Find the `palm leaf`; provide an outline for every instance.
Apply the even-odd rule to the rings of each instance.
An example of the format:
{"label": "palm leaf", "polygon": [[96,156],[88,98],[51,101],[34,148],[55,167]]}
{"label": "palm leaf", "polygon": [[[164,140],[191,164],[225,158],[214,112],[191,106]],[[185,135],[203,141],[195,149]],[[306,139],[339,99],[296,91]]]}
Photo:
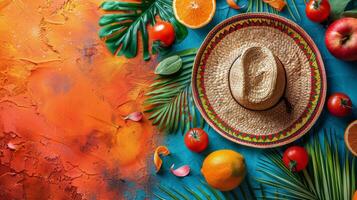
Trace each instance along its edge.
{"label": "palm leaf", "polygon": [[123,55],[128,58],[132,58],[137,55],[139,42],[139,32],[140,34],[144,60],[150,59],[148,33],[146,28],[147,24],[155,24],[155,16],[158,15],[162,20],[171,22],[175,29],[176,37],[177,41],[182,41],[188,33],[186,28],[177,21],[174,16],[172,6],[172,0],[143,0],[140,2],[128,2],[120,0],[121,1],[106,1],[102,3],[100,7],[107,13],[102,16],[99,21],[99,25],[102,27],[99,32],[99,37],[105,41],[107,47],[111,53],[119,56]]}
{"label": "palm leaf", "polygon": [[276,188],[280,197],[285,197],[289,199],[324,200],[340,200],[351,199],[353,193],[356,187],[355,176],[355,160],[351,158],[350,153],[343,147],[335,143],[336,139],[336,134],[325,130],[323,135],[323,139],[313,135],[311,140],[306,143],[306,148],[310,156],[309,167],[301,173],[293,173],[285,167],[282,161],[281,153],[275,150],[271,152],[266,153],[266,159],[262,159],[259,165],[258,172],[264,175],[264,178],[259,178],[256,180],[268,188],[269,189],[263,190],[267,193],[271,193],[271,188]]}
{"label": "palm leaf", "polygon": [[189,49],[183,51],[167,55],[166,57],[174,55],[180,56],[183,62],[182,68],[175,74],[168,76],[158,76],[155,82],[151,85],[149,90],[146,94],[148,97],[144,103],[147,107],[146,112],[150,113],[149,117],[154,125],[157,125],[159,129],[169,132],[175,132],[179,130],[184,131],[190,128],[198,126],[203,127],[204,123],[193,101],[191,86],[191,77],[194,58],[196,54],[197,49]]}
{"label": "palm leaf", "polygon": [[335,20],[341,17],[341,16],[345,10],[347,6],[352,0],[330,0],[329,2],[331,6],[331,12],[330,17],[334,20]]}
{"label": "palm leaf", "polygon": [[[268,4],[264,2],[262,1],[264,0],[248,0],[248,4],[246,12],[267,12],[277,14],[279,14],[279,11],[272,7]],[[286,9],[293,20],[296,21],[300,20],[301,18],[299,11],[296,5],[295,0],[285,0],[286,4]]]}
{"label": "palm leaf", "polygon": [[354,8],[356,9],[344,11],[342,14],[343,17],[352,17],[357,18],[357,8]]}
{"label": "palm leaf", "polygon": [[246,179],[238,188],[229,192],[222,192],[212,188],[206,183],[202,181],[195,186],[181,185],[182,189],[184,190],[180,190],[166,186],[160,185],[157,186],[158,193],[153,194],[159,199],[171,200],[182,199],[187,200],[185,199],[208,200],[232,200],[230,199],[239,200],[253,200],[257,199],[253,190],[253,189]]}

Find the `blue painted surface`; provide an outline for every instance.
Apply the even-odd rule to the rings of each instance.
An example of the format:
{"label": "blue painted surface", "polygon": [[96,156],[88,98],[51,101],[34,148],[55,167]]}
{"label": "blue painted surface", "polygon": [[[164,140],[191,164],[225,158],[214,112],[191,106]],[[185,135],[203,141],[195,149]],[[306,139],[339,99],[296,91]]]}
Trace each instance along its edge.
{"label": "blue painted surface", "polygon": [[[163,168],[159,174],[155,174],[154,166],[151,170],[153,183],[158,183],[181,190],[183,184],[194,186],[198,185],[200,180],[204,180],[200,172],[202,162],[206,155],[215,150],[222,149],[232,149],[244,155],[247,165],[248,173],[246,178],[250,179],[253,184],[255,183],[254,179],[259,175],[256,173],[257,163],[262,155],[262,150],[251,148],[236,144],[225,139],[213,130],[205,126],[205,130],[208,131],[210,141],[209,148],[204,152],[200,154],[191,152],[185,147],[182,134],[180,133],[165,136],[164,144],[170,149],[171,155],[164,158],[164,163]],[[357,103],[357,62],[344,62],[333,57],[327,50],[324,42],[325,28],[323,25],[313,23],[306,18],[305,13],[305,6],[303,1],[296,1],[302,19],[296,22],[302,26],[313,39],[319,48],[324,60],[328,81],[328,95],[337,91],[346,93],[351,97],[352,101]],[[229,16],[239,14],[239,12],[228,8],[224,0],[217,0],[217,10],[213,21],[207,26],[198,30],[190,30],[189,35],[182,43],[176,46],[177,49],[184,49],[194,47],[199,47],[201,43],[209,31],[217,24]],[[325,108],[321,116],[315,126],[316,129],[320,130],[323,128],[334,128],[338,134],[338,142],[343,143],[343,132],[348,123],[357,118],[357,111],[355,108],[351,117],[341,119],[331,116]],[[189,164],[192,169],[191,173],[188,177],[182,178],[175,177],[170,173],[169,168],[173,162],[177,166]],[[288,18],[287,10],[282,14]],[[310,137],[310,134],[306,134],[304,138]],[[240,4],[244,4],[244,1],[240,1]]]}

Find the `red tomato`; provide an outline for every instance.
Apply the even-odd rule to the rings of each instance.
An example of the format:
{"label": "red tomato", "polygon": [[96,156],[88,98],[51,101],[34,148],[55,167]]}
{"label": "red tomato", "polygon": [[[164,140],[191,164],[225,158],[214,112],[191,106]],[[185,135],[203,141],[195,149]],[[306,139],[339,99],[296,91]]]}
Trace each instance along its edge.
{"label": "red tomato", "polygon": [[283,159],[284,165],[292,171],[294,172],[298,172],[306,168],[307,164],[308,164],[309,158],[307,151],[302,147],[298,146],[292,146],[285,150],[284,154],[283,155]]}
{"label": "red tomato", "polygon": [[352,109],[352,102],[350,98],[345,94],[341,93],[333,93],[329,98],[327,104],[328,109],[331,114],[338,117],[344,117],[350,114]]}
{"label": "red tomato", "polygon": [[160,41],[166,46],[171,46],[173,43],[175,39],[175,31],[173,26],[171,23],[163,21],[158,21],[154,26],[149,29],[149,34],[152,40],[155,41]]}
{"label": "red tomato", "polygon": [[330,14],[331,9],[328,0],[311,0],[307,3],[306,8],[306,14],[308,18],[312,21],[320,23],[326,20]]}
{"label": "red tomato", "polygon": [[184,137],[184,141],[188,149],[189,149],[194,152],[200,152],[204,151],[207,147],[209,142],[209,139],[207,133],[203,130],[199,128],[192,128],[186,133]]}

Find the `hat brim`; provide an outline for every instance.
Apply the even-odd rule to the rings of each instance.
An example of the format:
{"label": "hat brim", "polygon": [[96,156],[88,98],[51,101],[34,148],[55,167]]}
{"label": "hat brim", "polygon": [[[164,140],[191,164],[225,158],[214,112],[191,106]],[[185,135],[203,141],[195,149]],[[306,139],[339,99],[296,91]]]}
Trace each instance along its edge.
{"label": "hat brim", "polygon": [[[194,100],[198,109],[208,124],[224,137],[234,142],[244,145],[259,148],[270,148],[284,145],[294,141],[302,136],[311,128],[318,118],[322,110],[326,95],[326,76],[323,62],[319,51],[314,42],[304,30],[293,22],[277,15],[261,13],[239,14],[222,22],[212,29],[205,39],[199,50],[195,59],[192,75],[192,88]],[[265,45],[272,49],[277,56],[281,59],[287,72],[288,86],[287,97],[292,103],[296,110],[291,114],[284,111],[284,102],[267,111],[253,111],[245,109],[235,102],[229,91],[227,71],[242,47],[252,44],[257,45]]]}

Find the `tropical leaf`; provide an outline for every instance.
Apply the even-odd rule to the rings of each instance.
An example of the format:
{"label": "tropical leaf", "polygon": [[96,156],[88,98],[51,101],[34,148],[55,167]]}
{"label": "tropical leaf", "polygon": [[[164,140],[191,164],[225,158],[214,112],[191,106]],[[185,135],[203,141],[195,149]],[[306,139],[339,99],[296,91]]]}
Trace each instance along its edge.
{"label": "tropical leaf", "polygon": [[342,14],[342,16],[347,17],[352,17],[357,18],[357,7],[356,9],[344,11]]}
{"label": "tropical leaf", "polygon": [[[355,160],[351,158],[350,152],[346,151],[344,146],[338,145],[335,133],[325,131],[322,138],[317,137],[312,134],[312,139],[306,143],[306,148],[310,156],[309,167],[301,173],[293,173],[284,166],[280,152],[274,151],[266,153],[266,159],[262,159],[259,165],[258,172],[264,175],[264,178],[259,178],[256,180],[266,187],[265,193],[270,194],[272,193],[271,188],[276,188],[278,196],[289,199],[310,200],[342,200],[351,199],[352,195],[355,190],[356,186]],[[262,195],[267,199],[272,199],[266,195]]]}
{"label": "tropical leaf", "polygon": [[179,130],[183,132],[191,128],[204,125],[204,121],[197,110],[193,101],[191,86],[191,77],[194,58],[196,54],[197,49],[188,49],[183,51],[167,55],[166,58],[176,55],[180,57],[182,62],[182,65],[179,71],[169,76],[162,76],[158,75],[155,82],[150,87],[150,91],[145,95],[149,96],[145,103],[143,104],[147,106],[146,112],[150,114],[149,119],[151,119],[153,124],[158,126],[159,129],[170,132],[175,132]]}
{"label": "tropical leaf", "polygon": [[155,74],[160,75],[171,75],[177,72],[181,69],[182,65],[182,60],[178,55],[174,55],[174,56],[169,57],[161,61],[158,65],[155,70]]}
{"label": "tropical leaf", "polygon": [[[275,9],[268,4],[264,2],[262,1],[264,0],[248,0],[247,12],[267,12],[277,14],[281,13]],[[301,18],[299,11],[296,5],[295,0],[285,0],[286,4],[286,9],[288,12],[291,18],[295,21],[300,20]]]}
{"label": "tropical leaf", "polygon": [[331,8],[331,12],[330,17],[334,20],[340,18],[347,6],[351,1],[352,0],[329,0],[329,1]]}
{"label": "tropical leaf", "polygon": [[190,185],[190,187],[187,185],[180,185],[183,189],[181,190],[175,189],[179,187],[174,188],[162,185],[157,185],[157,192],[153,194],[159,199],[172,200],[190,200],[194,199],[199,200],[253,200],[257,199],[254,191],[247,178],[239,187],[234,190],[227,192],[222,192],[211,187],[206,183],[202,181],[195,186]]}
{"label": "tropical leaf", "polygon": [[149,41],[147,28],[147,24],[155,24],[156,20],[154,16],[158,15],[162,20],[171,22],[175,29],[176,39],[179,42],[183,40],[188,34],[187,29],[176,20],[173,13],[172,4],[172,0],[141,0],[141,2],[129,2],[121,0],[119,1],[106,1],[99,6],[104,10],[108,12],[101,17],[98,24],[102,27],[99,32],[100,38],[104,39],[107,46],[111,53],[119,56],[123,55],[128,58],[132,58],[137,55],[139,42],[139,32],[140,34],[144,60],[150,59],[149,46]]}

